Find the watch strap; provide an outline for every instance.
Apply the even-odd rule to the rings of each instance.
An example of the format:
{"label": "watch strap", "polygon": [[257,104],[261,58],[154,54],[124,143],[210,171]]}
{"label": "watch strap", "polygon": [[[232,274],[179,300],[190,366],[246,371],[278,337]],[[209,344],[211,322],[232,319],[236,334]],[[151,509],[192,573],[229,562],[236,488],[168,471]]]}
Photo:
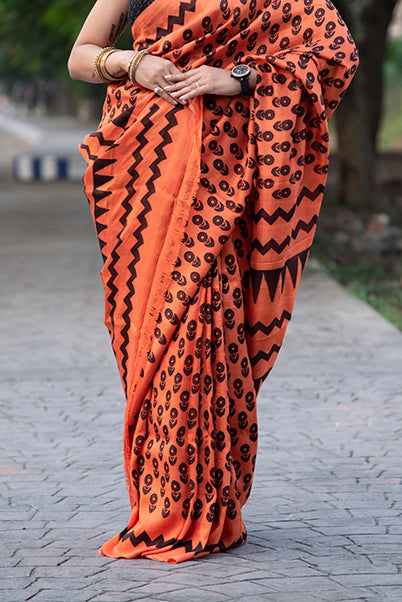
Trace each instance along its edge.
{"label": "watch strap", "polygon": [[241,86],[241,92],[244,93],[248,92],[250,89],[249,79],[249,75],[248,75],[239,79]]}

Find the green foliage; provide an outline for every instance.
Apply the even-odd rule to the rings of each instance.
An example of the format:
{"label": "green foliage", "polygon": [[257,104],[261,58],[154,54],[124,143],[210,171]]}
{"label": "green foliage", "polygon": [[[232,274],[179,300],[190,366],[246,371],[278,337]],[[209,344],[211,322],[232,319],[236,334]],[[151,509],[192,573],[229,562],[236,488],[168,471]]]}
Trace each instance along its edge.
{"label": "green foliage", "polygon": [[7,80],[30,76],[53,80],[67,79],[66,66],[69,53],[75,38],[86,16],[93,4],[92,0],[57,0],[51,3],[44,0],[36,0],[32,3],[28,0],[0,0],[0,77]]}
{"label": "green foliage", "polygon": [[[55,0],[51,2],[44,0],[0,0],[0,79],[10,82],[28,77],[53,81],[68,81],[67,61],[72,46],[82,26],[87,15],[94,4],[94,0]],[[121,47],[131,47],[130,36],[126,34],[119,43]]]}
{"label": "green foliage", "polygon": [[[2,0],[0,7],[0,26],[1,52],[3,59],[1,64],[2,76],[13,77],[39,76],[45,78],[57,79],[64,70],[74,34],[77,30],[77,22],[70,15],[80,15],[78,0],[60,0],[51,4],[43,0],[38,0],[34,3],[24,0]],[[70,11],[67,10],[66,4],[70,4]]]}
{"label": "green foliage", "polygon": [[400,150],[402,147],[402,38],[392,38],[388,40],[387,53],[384,72],[385,78],[385,98],[383,118],[379,134],[378,147],[380,151]]}
{"label": "green foliage", "polygon": [[346,285],[352,294],[369,304],[380,313],[388,320],[402,330],[402,293],[401,282],[402,274],[395,265],[391,274],[387,273],[376,257],[369,260],[364,260],[357,264],[352,266],[344,265],[326,265],[332,275],[338,279],[342,284]]}
{"label": "green foliage", "polygon": [[392,78],[402,78],[402,37],[398,37],[396,38],[389,38],[387,46],[387,52],[385,66],[386,76],[391,79]]}

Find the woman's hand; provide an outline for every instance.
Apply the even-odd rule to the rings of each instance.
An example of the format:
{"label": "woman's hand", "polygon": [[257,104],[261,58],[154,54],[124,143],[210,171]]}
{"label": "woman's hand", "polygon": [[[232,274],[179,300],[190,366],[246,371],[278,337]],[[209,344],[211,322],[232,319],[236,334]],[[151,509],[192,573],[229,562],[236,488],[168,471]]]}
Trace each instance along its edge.
{"label": "woman's hand", "polygon": [[[146,88],[155,91],[158,95],[174,105],[178,104],[179,100],[174,98],[164,89],[167,84],[166,76],[173,75],[177,75],[181,73],[171,61],[151,54],[146,54],[141,59],[135,73],[135,78],[136,82]],[[135,54],[131,51],[122,51],[111,54],[108,58],[106,65],[108,72],[117,77],[122,73],[127,72],[130,61]]]}
{"label": "woman's hand", "polygon": [[169,91],[165,90],[167,79],[170,75],[175,77],[181,74],[177,67],[170,61],[166,59],[149,54],[141,58],[135,74],[136,81],[141,85],[156,92],[160,96],[173,104],[177,104],[181,101],[172,97]]}
{"label": "woman's hand", "polygon": [[[169,83],[163,87],[164,91],[169,93],[171,97],[176,99],[185,104],[197,96],[208,94],[232,96],[241,94],[241,84],[232,77],[230,71],[223,69],[204,65],[189,71],[173,73],[164,76]],[[254,88],[256,84],[257,72],[252,68],[249,78],[250,88]]]}

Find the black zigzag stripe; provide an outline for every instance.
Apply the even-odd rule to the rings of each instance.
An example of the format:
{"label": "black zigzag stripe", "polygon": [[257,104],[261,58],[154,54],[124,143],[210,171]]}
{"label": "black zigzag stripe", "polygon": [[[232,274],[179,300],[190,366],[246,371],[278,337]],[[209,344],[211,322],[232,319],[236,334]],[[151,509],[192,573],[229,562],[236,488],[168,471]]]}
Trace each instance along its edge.
{"label": "black zigzag stripe", "polygon": [[[118,250],[121,243],[121,233],[126,222],[129,210],[128,197],[125,198],[125,212],[123,216],[120,220],[122,227],[117,237],[117,242],[111,254],[111,260],[108,268],[109,274],[109,278],[106,284],[109,290],[107,300],[110,305],[110,319],[112,328],[111,333],[112,342],[114,342],[115,337],[114,328],[114,316],[116,308],[116,303],[115,298],[118,290],[114,283],[115,278],[118,274],[115,267],[120,257]],[[157,105],[153,104],[148,113],[141,122],[143,126],[143,131],[136,137],[140,144],[136,149],[135,153],[137,157],[137,164],[142,159],[141,150],[148,144],[148,140],[144,134],[152,125],[151,117],[158,109]],[[126,382],[123,378],[123,382],[126,388]]]}
{"label": "black zigzag stripe", "polygon": [[189,2],[180,2],[179,14],[176,16],[169,15],[168,22],[166,29],[157,27],[156,40],[158,40],[168,35],[172,32],[175,25],[180,26],[184,24],[185,15],[186,11],[191,12],[195,12],[196,4],[196,0],[192,0]]}
{"label": "black zigzag stripe", "polygon": [[[186,553],[194,553],[195,556],[202,553],[208,552],[219,551],[223,552],[230,549],[221,542],[204,546],[200,542],[194,546],[192,540],[186,540],[172,538],[167,540],[164,539],[163,535],[160,535],[153,539],[144,531],[136,537],[132,531],[124,530],[120,535],[120,539],[124,541],[129,538],[134,548],[143,543],[148,547],[155,547],[159,549],[170,546],[173,549],[184,548]],[[234,542],[230,547],[231,548],[237,547],[241,545],[245,542],[247,537],[246,533],[242,533],[239,539]]]}
{"label": "black zigzag stripe", "polygon": [[278,219],[281,218],[285,221],[289,222],[293,217],[295,213],[297,207],[301,204],[302,200],[306,198],[313,202],[321,195],[324,193],[324,186],[320,184],[314,191],[310,191],[307,187],[304,186],[299,194],[295,204],[287,213],[283,208],[279,208],[272,214],[268,214],[262,207],[254,216],[254,220],[256,224],[262,219],[271,225]]}
{"label": "black zigzag stripe", "polygon": [[316,226],[318,219],[318,215],[314,215],[311,220],[307,223],[302,220],[299,221],[296,226],[292,232],[292,239],[296,239],[300,231],[302,230],[307,233],[308,233]]}
{"label": "black zigzag stripe", "polygon": [[257,239],[253,240],[252,246],[252,250],[257,250],[260,254],[264,255],[271,250],[275,251],[278,255],[282,253],[285,248],[289,245],[290,241],[290,236],[287,236],[281,244],[276,241],[272,239],[262,246],[261,242]]}
{"label": "black zigzag stripe", "polygon": [[252,327],[247,322],[246,325],[248,334],[254,336],[257,332],[262,331],[265,335],[269,336],[274,329],[276,328],[280,329],[285,321],[289,321],[291,318],[291,313],[285,310],[284,309],[280,318],[274,318],[269,325],[265,325],[260,321],[256,322]]}
{"label": "black zigzag stripe", "polygon": [[[102,132],[98,131],[89,135],[89,137],[99,138],[98,139],[99,145],[102,146],[112,147],[116,144],[114,140],[105,140],[104,136],[103,136]],[[93,155],[90,153],[89,146],[81,143],[80,147],[81,151],[85,151],[87,155],[89,160],[93,161],[97,159],[98,155]]]}
{"label": "black zigzag stripe", "polygon": [[307,198],[311,201],[314,202],[319,196],[323,194],[325,189],[324,185],[321,184],[316,187],[316,189],[312,191],[304,185],[297,199],[296,204],[298,207],[304,199]]}
{"label": "black zigzag stripe", "polygon": [[111,307],[110,312],[110,316],[111,326],[110,331],[112,343],[113,343],[115,337],[114,330],[114,312],[116,308],[115,296],[118,292],[118,288],[114,285],[114,280],[118,274],[115,268],[115,264],[117,263],[119,257],[117,253],[113,250],[111,253],[111,261],[108,270],[110,275],[108,280],[107,285],[109,292],[107,299]]}
{"label": "black zigzag stripe", "polygon": [[262,219],[271,225],[280,217],[286,221],[290,221],[294,215],[296,208],[295,204],[289,212],[286,212],[283,208],[278,208],[272,215],[268,214],[265,210],[261,208],[254,216],[255,223],[258,223]]}
{"label": "black zigzag stripe", "polygon": [[297,201],[297,205],[299,205],[304,198],[307,198],[313,202],[321,195],[324,193],[325,187],[323,184],[321,184],[317,186],[317,188],[313,191],[311,191],[306,187],[304,185],[298,197]]}
{"label": "black zigzag stripe", "polygon": [[263,360],[268,361],[269,361],[271,357],[274,353],[279,353],[280,349],[280,345],[278,345],[274,344],[271,348],[269,352],[262,351],[262,350],[258,352],[256,356],[252,357],[250,357],[250,361],[253,368],[259,361]]}
{"label": "black zigzag stripe", "polygon": [[[159,166],[160,162],[166,159],[165,147],[173,141],[168,131],[177,125],[176,112],[183,109],[182,105],[177,105],[170,110],[166,115],[167,124],[160,130],[159,135],[162,139],[160,143],[155,149],[156,158],[149,167],[152,173],[146,184],[148,191],[146,195],[141,199],[144,209],[138,217],[140,224],[139,228],[133,233],[133,237],[136,241],[130,250],[132,260],[129,265],[130,277],[127,283],[128,292],[124,299],[126,308],[123,314],[124,327],[121,332],[123,342],[120,347],[122,354],[122,360],[123,382],[126,382],[128,357],[127,348],[129,340],[128,334],[130,326],[130,316],[132,309],[132,300],[134,293],[134,281],[137,275],[136,270],[136,265],[140,258],[139,249],[143,244],[143,239],[142,232],[147,226],[146,215],[152,209],[148,199],[155,191],[154,181],[160,177],[160,171]],[[137,168],[142,158],[138,148],[133,154],[136,160],[135,163],[129,171],[133,176],[132,183],[138,177]],[[137,139],[140,143],[142,149],[147,141],[142,132]],[[152,123],[149,121],[147,130]],[[153,106],[158,108],[157,104]]]}
{"label": "black zigzag stripe", "polygon": [[271,250],[275,251],[278,255],[282,253],[285,248],[289,245],[291,238],[295,240],[301,230],[308,233],[316,226],[318,219],[318,215],[314,215],[311,220],[307,223],[300,219],[293,230],[292,228],[291,236],[287,236],[282,243],[279,243],[273,239],[272,239],[262,246],[261,242],[257,239],[253,240],[251,247],[252,250],[258,251],[261,255],[265,255],[267,253]]}

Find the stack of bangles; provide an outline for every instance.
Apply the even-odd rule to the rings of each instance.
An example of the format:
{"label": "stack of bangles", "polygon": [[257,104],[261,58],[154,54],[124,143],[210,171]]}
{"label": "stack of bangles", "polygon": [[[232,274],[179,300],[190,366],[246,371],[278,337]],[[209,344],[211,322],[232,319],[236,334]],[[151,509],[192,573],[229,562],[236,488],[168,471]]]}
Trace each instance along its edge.
{"label": "stack of bangles", "polygon": [[110,74],[106,68],[106,61],[109,56],[119,50],[113,47],[105,47],[100,50],[95,57],[94,61],[93,70],[98,79],[107,83],[124,80],[128,75],[128,78],[132,83],[136,83],[135,77],[135,73],[140,62],[144,55],[148,54],[148,51],[144,49],[136,52],[131,59],[128,66],[127,74],[117,77]]}

